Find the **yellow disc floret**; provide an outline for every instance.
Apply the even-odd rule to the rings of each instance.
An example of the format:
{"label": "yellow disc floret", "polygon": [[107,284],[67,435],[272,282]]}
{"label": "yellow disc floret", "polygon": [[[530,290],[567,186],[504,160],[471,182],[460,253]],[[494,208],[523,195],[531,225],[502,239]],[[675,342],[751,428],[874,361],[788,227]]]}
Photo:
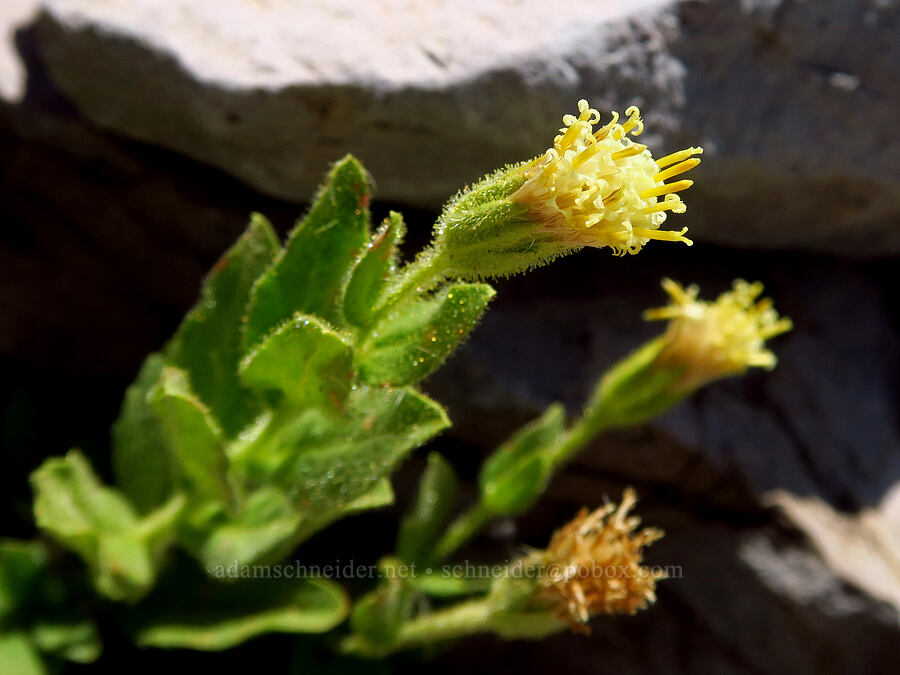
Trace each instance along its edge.
{"label": "yellow disc floret", "polygon": [[643,131],[643,124],[637,107],[627,108],[625,122],[620,125],[618,113],[613,113],[611,121],[595,130],[601,118],[600,113],[583,100],[578,103],[579,116],[564,115],[564,125],[551,148],[532,165],[530,178],[513,197],[514,201],[528,205],[535,216],[572,246],[611,247],[617,254],[636,253],[651,239],[693,243],[683,235],[688,231],[663,231],[659,229],[666,219],[668,211],[681,214],[687,209],[677,193],[690,187],[694,181],[681,179],[666,183],[668,179],[678,177],[698,164],[702,148],[689,148],[655,161],[645,145],[634,142],[628,135],[637,136]]}
{"label": "yellow disc floret", "polygon": [[670,322],[663,339],[666,343],[658,358],[659,363],[685,369],[680,387],[693,388],[715,379],[741,373],[750,367],[773,368],[777,361],[775,355],[765,347],[765,341],[792,328],[792,321],[785,317],[780,318],[769,298],[756,301],[764,289],[760,281],[752,284],[742,280],[734,281],[732,290],[724,293],[714,302],[698,300],[699,289],[695,284],[686,288],[668,278],[661,282],[672,303],[665,307],[646,311],[644,317],[649,320],[666,319]]}

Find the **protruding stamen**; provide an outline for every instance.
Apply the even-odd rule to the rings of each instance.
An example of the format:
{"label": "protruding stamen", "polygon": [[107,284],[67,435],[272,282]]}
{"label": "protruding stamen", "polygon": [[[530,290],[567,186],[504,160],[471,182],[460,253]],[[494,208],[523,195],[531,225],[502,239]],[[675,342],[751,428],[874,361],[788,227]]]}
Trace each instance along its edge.
{"label": "protruding stamen", "polygon": [[575,120],[568,128],[562,136],[556,143],[556,147],[559,152],[563,152],[571,146],[578,134],[582,123],[577,120]]}
{"label": "protruding stamen", "polygon": [[659,172],[653,177],[658,181],[663,181],[686,172],[700,164],[701,160],[697,158],[692,158],[677,164]]}
{"label": "protruding stamen", "polygon": [[691,246],[694,242],[684,236],[688,230],[684,227],[681,231],[653,230],[642,228],[635,228],[634,233],[636,236],[648,239],[677,242],[681,242]]}
{"label": "protruding stamen", "polygon": [[688,159],[694,155],[703,153],[703,149],[692,147],[687,149],[673,153],[656,160],[657,166],[661,169],[672,164]]}
{"label": "protruding stamen", "polygon": [[618,112],[612,111],[612,120],[599,129],[594,135],[596,140],[602,140],[614,129],[618,126],[618,121],[619,117]]}
{"label": "protruding stamen", "polygon": [[629,118],[622,126],[622,133],[624,135],[630,132],[634,136],[640,135],[643,131],[644,127],[642,117],[641,119],[639,109],[635,106],[631,106],[626,110],[626,114]]}
{"label": "protruding stamen", "polygon": [[670,210],[674,213],[684,213],[686,210],[686,206],[677,195],[670,194],[662,201],[656,203],[656,204],[645,209],[645,213],[651,214]]}
{"label": "protruding stamen", "polygon": [[673,183],[665,184],[646,190],[640,193],[640,197],[643,199],[648,199],[652,197],[656,197],[685,190],[694,184],[692,180],[683,180]]}
{"label": "protruding stamen", "polygon": [[611,158],[615,161],[629,157],[635,156],[640,154],[648,147],[641,144],[633,144],[622,150],[617,151],[611,154]]}
{"label": "protruding stamen", "polygon": [[605,148],[598,143],[593,143],[577,155],[574,159],[572,163],[573,168],[580,168],[582,165],[599,152]]}

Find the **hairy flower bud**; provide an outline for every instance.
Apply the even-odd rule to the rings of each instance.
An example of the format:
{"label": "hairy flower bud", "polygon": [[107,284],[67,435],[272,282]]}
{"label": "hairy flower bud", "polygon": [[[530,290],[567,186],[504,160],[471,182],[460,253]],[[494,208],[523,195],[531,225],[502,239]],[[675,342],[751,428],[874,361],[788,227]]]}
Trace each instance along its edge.
{"label": "hairy flower bud", "polygon": [[691,186],[692,180],[665,181],[685,173],[701,161],[693,156],[702,153],[702,148],[689,148],[655,161],[646,147],[627,137],[640,135],[644,127],[637,107],[628,108],[624,124],[614,112],[611,121],[595,130],[601,115],[583,99],[578,103],[579,115],[564,115],[563,126],[550,149],[538,158],[501,169],[460,194],[449,203],[436,228],[435,248],[445,256],[444,264],[457,276],[472,277],[502,276],[526,270],[583,247],[611,248],[617,255],[636,253],[652,239],[692,243],[685,236],[686,227],[679,231],[659,230],[669,211],[682,214],[686,208],[677,193]]}

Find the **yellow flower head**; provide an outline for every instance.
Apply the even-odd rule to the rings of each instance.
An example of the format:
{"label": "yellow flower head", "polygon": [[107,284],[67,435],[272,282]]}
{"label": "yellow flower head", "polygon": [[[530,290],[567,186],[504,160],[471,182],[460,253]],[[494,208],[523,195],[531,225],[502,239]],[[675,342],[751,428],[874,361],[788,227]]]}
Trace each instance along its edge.
{"label": "yellow flower head", "polygon": [[574,519],[554,534],[544,555],[545,573],[541,578],[542,587],[536,600],[555,609],[560,617],[568,622],[573,631],[589,632],[585,625],[592,614],[634,613],[655,601],[655,585],[658,580],[665,578],[665,573],[642,566],[643,549],[663,536],[663,531],[648,527],[635,533],[641,519],[627,515],[637,501],[634,491],[630,488],[625,491],[620,505],[609,504],[592,512],[584,507]]}
{"label": "yellow flower head", "polygon": [[685,288],[670,279],[663,279],[662,286],[671,298],[671,304],[662,308],[647,310],[644,315],[647,320],[669,319],[668,328],[663,338],[666,343],[657,360],[661,364],[683,368],[685,372],[679,386],[685,389],[692,389],[712,380],[741,373],[754,366],[772,369],[777,361],[775,355],[765,348],[765,340],[791,330],[793,322],[787,317],[780,318],[769,298],[756,301],[764,289],[760,281],[752,284],[742,280],[734,281],[732,290],[721,294],[715,302],[697,300],[699,289],[695,284]]}
{"label": "yellow flower head", "polygon": [[663,181],[685,173],[701,162],[694,155],[702,154],[702,148],[689,148],[655,161],[646,146],[629,139],[627,135],[637,136],[644,130],[638,107],[626,109],[626,120],[620,125],[618,113],[612,113],[612,120],[594,131],[602,116],[584,100],[578,102],[579,116],[564,115],[564,125],[551,148],[532,165],[530,178],[513,196],[514,201],[528,205],[535,217],[573,246],[611,247],[617,254],[636,253],[651,239],[692,243],[685,235],[687,228],[677,231],[658,230],[667,217],[666,212],[683,213],[687,208],[676,193],[691,187],[692,180]]}

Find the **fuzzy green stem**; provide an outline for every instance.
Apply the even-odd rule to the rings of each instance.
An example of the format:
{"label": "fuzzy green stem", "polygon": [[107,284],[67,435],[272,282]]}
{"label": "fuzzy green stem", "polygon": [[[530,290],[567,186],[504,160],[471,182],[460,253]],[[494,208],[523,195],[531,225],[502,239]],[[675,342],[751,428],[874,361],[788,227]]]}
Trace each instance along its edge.
{"label": "fuzzy green stem", "polygon": [[488,597],[457,604],[446,609],[422,615],[404,624],[389,645],[374,645],[358,635],[350,635],[342,643],[343,651],[364,656],[382,657],[394,652],[480,633],[494,633],[506,639],[533,639],[543,637],[564,629],[566,624],[553,613],[546,611],[518,613],[498,610]]}
{"label": "fuzzy green stem", "polygon": [[390,294],[383,304],[376,309],[369,328],[361,332],[358,338],[358,344],[364,344],[370,335],[371,329],[375,326],[409,296],[418,291],[429,287],[444,274],[448,266],[441,255],[430,247],[418,255],[416,259],[405,266],[398,284],[390,290]]}
{"label": "fuzzy green stem", "polygon": [[482,599],[462,603],[441,611],[426,614],[406,623],[398,633],[395,644],[398,649],[450,639],[483,632],[490,632],[494,613],[487,600]]}
{"label": "fuzzy green stem", "polygon": [[553,471],[559,470],[571,457],[590,443],[598,435],[609,428],[615,426],[615,421],[604,414],[602,407],[594,410],[591,415],[582,417],[567,431],[562,441],[553,451],[552,457]]}
{"label": "fuzzy green stem", "polygon": [[[438,541],[433,549],[432,560],[438,562],[448,557],[478,533],[495,515],[483,502],[479,501],[455,520]],[[560,444],[553,450],[552,461],[555,472],[576,453],[590,443],[599,433],[614,425],[615,421],[605,414],[603,406],[597,406],[591,415],[583,417],[571,427]]]}
{"label": "fuzzy green stem", "polygon": [[480,501],[456,519],[445,532],[435,545],[431,558],[435,562],[439,562],[452,554],[473,537],[495,515],[485,507],[484,502]]}

